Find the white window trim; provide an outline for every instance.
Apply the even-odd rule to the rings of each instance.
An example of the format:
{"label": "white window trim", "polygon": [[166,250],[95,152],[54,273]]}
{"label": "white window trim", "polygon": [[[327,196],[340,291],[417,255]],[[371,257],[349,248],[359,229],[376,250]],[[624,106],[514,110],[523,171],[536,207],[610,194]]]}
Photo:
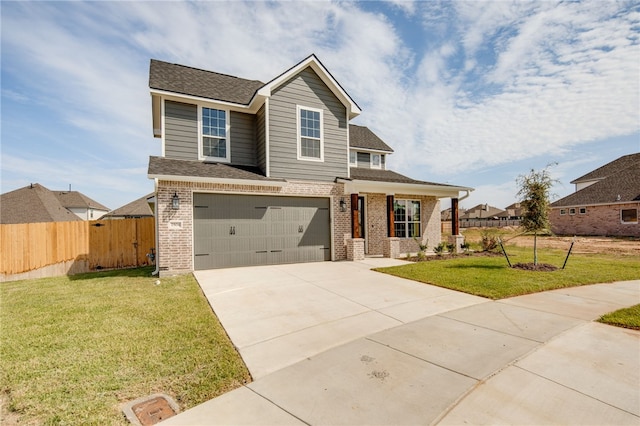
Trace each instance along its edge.
{"label": "white window trim", "polygon": [[[205,161],[227,163],[231,163],[231,150],[230,127],[230,111],[217,105],[199,104],[197,105],[198,119],[198,155],[200,160]],[[218,157],[204,156],[203,151],[203,137],[202,126],[203,120],[202,118],[203,108],[215,109],[220,110],[225,112],[226,149],[226,157]]]}
{"label": "white window trim", "polygon": [[[371,153],[370,156],[370,168],[373,169],[382,169],[382,155],[377,153]],[[378,165],[374,165],[373,159],[376,155],[379,159]]]}
{"label": "white window trim", "polygon": [[[296,105],[296,123],[297,145],[297,159],[303,161],[324,162],[324,131],[323,110],[321,109],[298,105]],[[301,113],[300,115],[301,110],[313,111],[314,112],[319,112],[320,118],[320,158],[310,157],[306,157],[301,155],[301,135],[300,130],[301,124],[300,119]]]}
{"label": "white window trim", "polygon": [[[357,167],[358,165],[358,151],[354,150],[350,150],[349,153],[349,166],[352,167]],[[351,153],[354,153],[355,155],[355,162],[352,163],[351,160]]]}
{"label": "white window trim", "polygon": [[576,213],[576,209],[574,208],[569,208],[569,215],[575,215]]}
{"label": "white window trim", "polygon": [[[421,200],[417,199],[405,198],[399,198],[394,200],[394,203],[399,201],[412,202],[418,202],[420,206],[420,216],[419,225],[419,234],[416,238],[423,238],[423,228],[422,230],[423,221],[422,210],[423,208]],[[407,226],[406,230],[405,230],[408,236],[408,224],[411,223],[416,223],[416,221],[409,221],[405,218],[404,222]],[[409,239],[413,239],[414,237],[405,236],[407,237],[399,237],[397,238]],[[395,227],[395,211],[394,216],[393,226]],[[405,206],[406,208],[406,203]]]}
{"label": "white window trim", "polygon": [[621,224],[630,225],[634,225],[639,223],[638,218],[638,209],[634,209],[636,210],[636,221],[623,221],[622,216],[622,211],[625,210],[635,210],[632,208],[628,208],[630,209],[620,209],[620,220]]}

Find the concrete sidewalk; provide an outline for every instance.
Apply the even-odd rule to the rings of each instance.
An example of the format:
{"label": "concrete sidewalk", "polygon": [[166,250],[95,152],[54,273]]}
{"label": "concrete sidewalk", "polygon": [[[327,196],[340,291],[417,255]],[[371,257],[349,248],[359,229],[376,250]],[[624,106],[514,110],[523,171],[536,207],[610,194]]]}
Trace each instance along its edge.
{"label": "concrete sidewalk", "polygon": [[[370,263],[344,262],[260,267],[255,275],[246,269],[198,272],[198,279],[220,319],[252,371],[256,381],[162,422],[167,425],[225,424],[488,424],[640,424],[640,333],[591,322],[604,313],[640,303],[640,280],[580,287],[522,296],[494,302],[369,271]],[[259,360],[264,349],[265,361]]]}

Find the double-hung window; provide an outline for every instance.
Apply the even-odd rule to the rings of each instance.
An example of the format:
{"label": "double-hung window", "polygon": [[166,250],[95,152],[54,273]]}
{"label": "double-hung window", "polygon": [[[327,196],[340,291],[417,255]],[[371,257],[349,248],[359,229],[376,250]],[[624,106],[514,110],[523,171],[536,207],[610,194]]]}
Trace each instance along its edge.
{"label": "double-hung window", "polygon": [[323,124],[323,110],[297,106],[298,130],[298,159],[317,161],[324,161],[323,144],[323,134],[322,130]]}
{"label": "double-hung window", "polygon": [[420,237],[421,229],[421,220],[420,201],[416,200],[399,200],[394,201],[394,231],[396,237],[407,238]]}
{"label": "double-hung window", "polygon": [[351,150],[349,153],[349,164],[352,166],[357,167],[357,151],[355,151]]}
{"label": "double-hung window", "polygon": [[224,110],[202,107],[201,110],[201,149],[202,157],[213,160],[224,161],[230,161],[230,155],[228,143],[227,124],[228,123],[227,112]]}

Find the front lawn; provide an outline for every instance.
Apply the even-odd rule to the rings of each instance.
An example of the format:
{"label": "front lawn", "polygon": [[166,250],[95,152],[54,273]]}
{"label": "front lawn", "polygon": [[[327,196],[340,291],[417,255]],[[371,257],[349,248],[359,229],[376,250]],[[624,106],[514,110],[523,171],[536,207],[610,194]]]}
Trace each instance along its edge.
{"label": "front lawn", "polygon": [[[491,257],[461,255],[445,260],[419,262],[400,266],[375,269],[382,272],[417,281],[494,299],[500,299],[525,294],[554,289],[589,284],[640,279],[640,262],[634,257],[618,257],[609,255],[571,254],[565,270],[559,269],[552,272],[528,271],[509,268],[503,255]],[[533,249],[510,246],[505,248],[509,254],[512,264],[533,262]],[[567,252],[557,250],[539,249],[539,262],[551,264],[561,268]]]}
{"label": "front lawn", "polygon": [[25,424],[128,424],[119,409],[121,403],[158,392],[169,394],[176,399],[182,409],[189,408],[239,386],[250,379],[248,371],[216,318],[192,275],[161,279],[158,285],[149,267],[135,270],[116,271],[23,281],[0,283],[1,308],[0,313],[0,379],[3,404],[2,418]]}
{"label": "front lawn", "polygon": [[640,330],[640,304],[631,307],[618,310],[602,316],[598,321],[607,324],[631,329]]}

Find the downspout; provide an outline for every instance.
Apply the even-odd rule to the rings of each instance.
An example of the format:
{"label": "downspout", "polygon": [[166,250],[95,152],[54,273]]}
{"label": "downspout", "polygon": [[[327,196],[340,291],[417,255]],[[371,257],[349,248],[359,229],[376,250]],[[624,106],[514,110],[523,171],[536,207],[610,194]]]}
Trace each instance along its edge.
{"label": "downspout", "polygon": [[153,276],[158,275],[159,277],[159,252],[158,248],[159,240],[159,229],[158,212],[159,208],[158,187],[158,179],[156,178],[154,179],[155,199],[156,197],[155,204],[154,214],[155,220],[155,244],[156,248],[155,252],[155,261],[156,267],[152,274]]}
{"label": "downspout", "polygon": [[469,197],[471,192],[475,189],[468,189],[464,191],[466,191],[466,195],[462,196],[463,197],[458,198],[458,201],[461,201]]}

